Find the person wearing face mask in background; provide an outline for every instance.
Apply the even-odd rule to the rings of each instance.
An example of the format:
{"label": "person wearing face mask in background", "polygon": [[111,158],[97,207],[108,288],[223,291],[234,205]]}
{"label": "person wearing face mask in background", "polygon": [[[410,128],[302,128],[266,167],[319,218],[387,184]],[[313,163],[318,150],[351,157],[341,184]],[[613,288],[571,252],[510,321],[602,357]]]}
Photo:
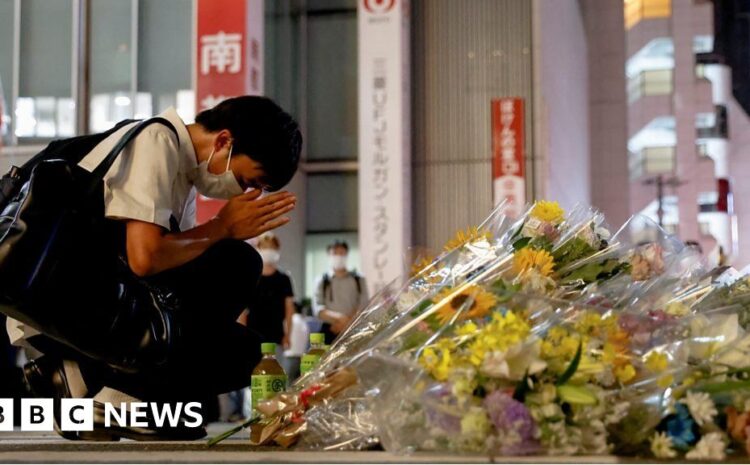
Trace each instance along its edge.
{"label": "person wearing face mask in background", "polygon": [[[14,343],[25,348],[33,359],[25,368],[26,382],[38,397],[67,398],[94,397],[96,413],[101,411],[104,402],[171,402],[208,399],[246,386],[248,374],[260,358],[261,340],[236,320],[253,299],[262,268],[260,255],[245,241],[286,224],[297,198],[285,191],[263,196],[263,191],[278,191],[289,182],[297,169],[302,141],[297,122],[272,101],[265,97],[245,96],[229,99],[197,115],[195,124],[185,124],[172,107],[160,115],[170,124],[151,124],[127,146],[105,175],[102,188],[104,217],[109,224],[113,256],[125,263],[129,288],[119,288],[115,277],[101,276],[90,287],[103,297],[95,320],[112,321],[104,326],[84,321],[76,314],[58,324],[72,327],[54,328],[54,334],[74,333],[77,325],[86,328],[91,337],[106,338],[110,333],[133,342],[134,369],[117,368],[77,352],[73,342],[47,337],[44,328],[30,328],[12,320],[7,327]],[[158,426],[149,420],[149,428],[106,428],[95,420],[93,433],[60,433],[70,439],[192,439],[205,435],[205,428]],[[79,166],[92,172],[133,123],[122,124],[79,162]],[[208,197],[228,200],[215,217],[203,224],[195,226],[195,192]],[[159,301],[157,306],[138,305],[138,299],[129,296]]]}
{"label": "person wearing face mask in background", "polygon": [[334,241],[327,248],[331,272],[323,275],[317,285],[316,290],[313,309],[315,316],[323,322],[321,332],[325,334],[327,344],[329,344],[348,327],[360,309],[364,307],[368,301],[368,294],[365,279],[354,271],[348,269],[348,259],[349,247],[346,241]]}
{"label": "person wearing face mask in background", "polygon": [[274,342],[277,346],[276,357],[280,364],[284,367],[284,349],[289,348],[292,320],[295,309],[293,289],[290,276],[277,268],[280,258],[280,240],[271,233],[267,233],[258,239],[256,247],[263,261],[263,268],[254,298],[250,303],[248,309],[243,315],[246,315],[247,327],[260,335],[263,342]]}

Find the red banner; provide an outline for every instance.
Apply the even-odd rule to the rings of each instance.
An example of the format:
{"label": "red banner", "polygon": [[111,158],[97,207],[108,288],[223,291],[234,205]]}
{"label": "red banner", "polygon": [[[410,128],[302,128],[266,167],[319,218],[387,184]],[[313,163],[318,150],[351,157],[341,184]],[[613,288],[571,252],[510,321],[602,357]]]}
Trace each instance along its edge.
{"label": "red banner", "polygon": [[[195,91],[197,112],[208,109],[228,98],[248,94],[263,95],[263,0],[197,0],[197,22],[196,53],[195,59],[196,69]],[[199,195],[196,207],[198,224],[202,223],[213,217],[223,205],[224,201],[209,199]]]}
{"label": "red banner", "polygon": [[493,189],[494,201],[496,205],[506,199],[509,204],[508,214],[513,215],[519,214],[525,203],[525,159],[524,136],[524,101],[520,98],[504,98],[491,100],[492,149],[493,153]]}

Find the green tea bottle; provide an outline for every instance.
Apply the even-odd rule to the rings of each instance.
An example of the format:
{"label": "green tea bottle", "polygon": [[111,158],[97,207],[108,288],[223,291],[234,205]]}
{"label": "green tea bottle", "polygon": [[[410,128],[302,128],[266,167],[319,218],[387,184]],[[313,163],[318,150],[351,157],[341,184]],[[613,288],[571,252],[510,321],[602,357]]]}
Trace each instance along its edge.
{"label": "green tea bottle", "polygon": [[312,370],[325,352],[324,348],[325,342],[325,335],[322,333],[312,333],[310,336],[310,342],[311,346],[309,351],[301,357],[300,372],[303,375]]}
{"label": "green tea bottle", "polygon": [[275,357],[276,347],[276,343],[261,343],[262,359],[254,369],[251,376],[251,410],[253,416],[257,415],[256,408],[258,402],[271,398],[277,394],[283,392],[287,386],[287,376],[283,369]]}

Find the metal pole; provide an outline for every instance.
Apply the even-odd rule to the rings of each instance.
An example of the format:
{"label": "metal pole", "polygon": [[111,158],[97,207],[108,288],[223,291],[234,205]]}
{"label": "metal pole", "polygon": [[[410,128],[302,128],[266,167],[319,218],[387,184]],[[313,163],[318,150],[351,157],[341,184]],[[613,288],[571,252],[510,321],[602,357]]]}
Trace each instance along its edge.
{"label": "metal pole", "polygon": [[139,45],[138,41],[139,23],[139,0],[131,0],[131,26],[130,49],[131,59],[130,72],[130,80],[131,118],[134,118],[136,113],[137,96],[138,88],[138,71]]}
{"label": "metal pole", "polygon": [[71,90],[76,110],[76,134],[87,134],[89,129],[89,86],[90,58],[89,35],[90,15],[89,0],[73,0],[73,36]]}
{"label": "metal pole", "polygon": [[664,216],[664,185],[663,176],[659,175],[656,180],[657,188],[658,208],[657,213],[659,226],[662,227],[664,226],[663,218]]}
{"label": "metal pole", "polygon": [[6,103],[9,105],[8,112],[10,116],[10,143],[13,147],[18,144],[18,139],[16,133],[17,124],[16,107],[20,92],[20,57],[21,21],[21,0],[14,0],[13,32],[12,70],[11,87],[11,101]]}

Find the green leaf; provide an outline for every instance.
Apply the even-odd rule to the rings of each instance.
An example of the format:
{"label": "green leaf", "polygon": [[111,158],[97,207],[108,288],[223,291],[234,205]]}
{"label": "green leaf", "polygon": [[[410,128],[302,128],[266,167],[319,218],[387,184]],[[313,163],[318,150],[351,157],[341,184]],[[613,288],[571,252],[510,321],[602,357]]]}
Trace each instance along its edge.
{"label": "green leaf", "polygon": [[563,385],[569,381],[573,376],[577,370],[581,360],[582,356],[582,341],[580,341],[577,351],[574,357],[569,365],[565,371],[561,376],[556,383],[557,387]]}
{"label": "green leaf", "polygon": [[597,397],[589,390],[584,387],[564,384],[566,385],[557,385],[557,391],[558,397],[564,402],[576,405],[595,405],[598,401]]}
{"label": "green leaf", "polygon": [[533,248],[537,250],[544,250],[550,252],[554,246],[552,242],[545,236],[542,236],[535,238],[531,241],[529,245]]}
{"label": "green leaf", "polygon": [[531,241],[531,237],[527,237],[518,240],[514,242],[512,246],[515,251],[517,251],[522,249],[528,246],[528,245]]}
{"label": "green leaf", "polygon": [[433,301],[429,299],[427,299],[423,301],[411,312],[411,316],[416,317],[420,315],[432,305],[433,305]]}
{"label": "green leaf", "polygon": [[405,352],[415,348],[420,347],[432,336],[426,332],[418,331],[412,331],[406,337],[402,346],[400,352]]}
{"label": "green leaf", "polygon": [[522,380],[518,382],[516,386],[512,398],[519,402],[524,402],[527,393],[529,389],[528,376],[528,370],[524,376]]}
{"label": "green leaf", "polygon": [[750,388],[750,381],[724,381],[726,382],[714,383],[708,383],[694,387],[692,390],[700,391],[705,392],[711,394],[715,394],[737,390]]}
{"label": "green leaf", "polygon": [[584,240],[578,237],[574,237],[563,245],[556,251],[552,254],[555,260],[556,269],[562,269],[567,265],[592,255],[596,250]]}

